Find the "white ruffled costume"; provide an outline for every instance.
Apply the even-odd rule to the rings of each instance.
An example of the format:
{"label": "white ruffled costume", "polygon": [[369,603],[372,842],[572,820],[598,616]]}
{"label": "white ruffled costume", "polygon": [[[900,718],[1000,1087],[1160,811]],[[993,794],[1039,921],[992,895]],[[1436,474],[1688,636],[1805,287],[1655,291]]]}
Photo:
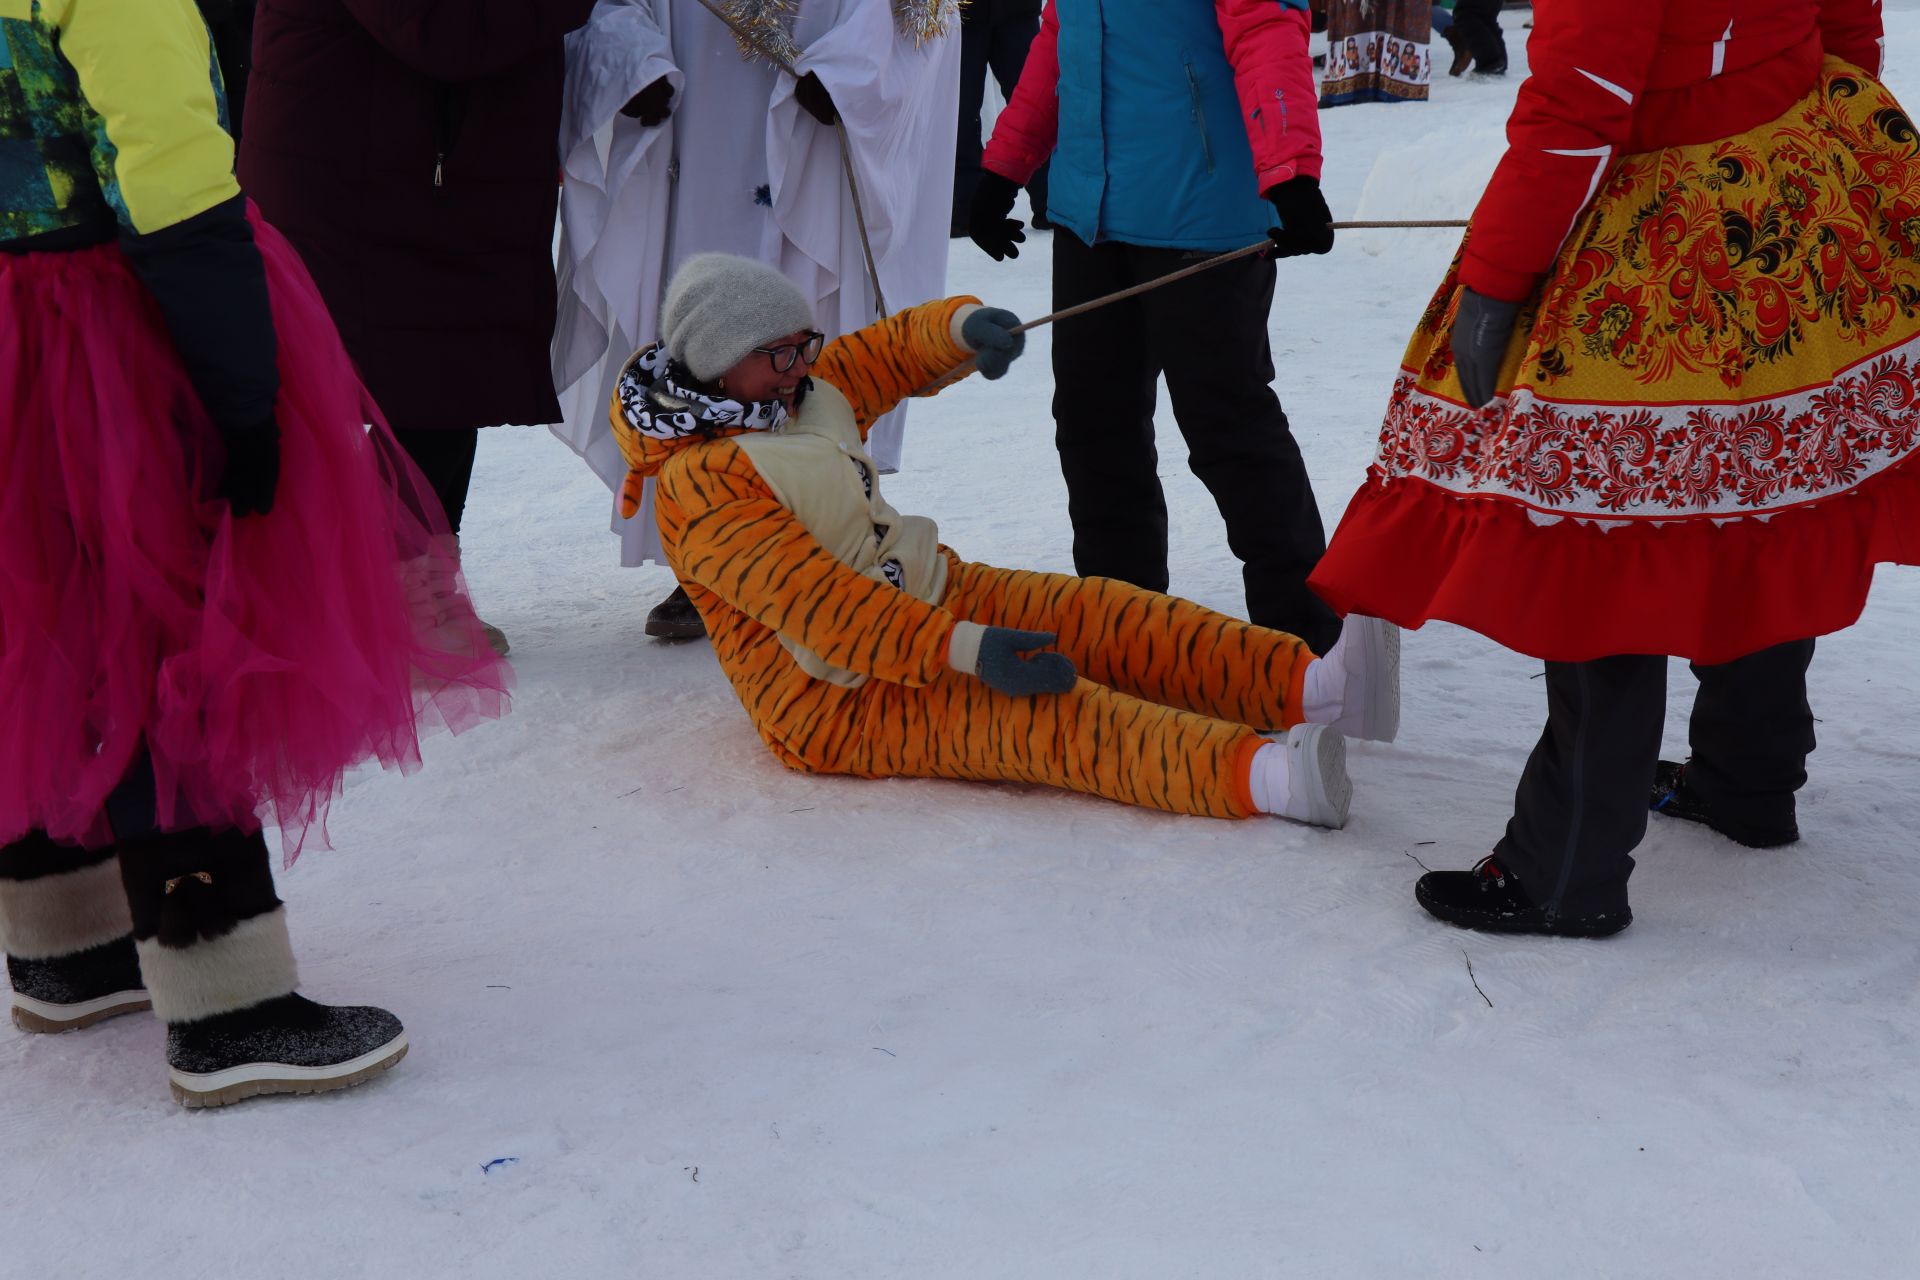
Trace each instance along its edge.
{"label": "white ruffled costume", "polygon": [[[751,257],[779,268],[813,301],[817,323],[831,338],[879,318],[835,132],[798,107],[793,78],[764,59],[745,59],[733,34],[696,0],[600,0],[589,23],[567,39],[568,74],[561,138],[565,178],[561,202],[560,307],[552,358],[565,421],[553,428],[617,494],[628,469],[610,433],[607,408],[618,370],[634,351],[655,339],[664,287],[683,260],[714,250]],[[791,30],[800,73],[817,73],[843,119],[886,305],[894,311],[944,295],[958,96],[959,19],[951,15],[945,34],[921,42],[899,29],[891,0],[800,0]],[[631,520],[612,515],[625,566],[663,560],[648,482],[642,506]],[[663,76],[674,89],[669,121],[651,128],[619,112],[634,95]],[[901,408],[874,426],[867,448],[886,471],[899,466],[905,411]]]}

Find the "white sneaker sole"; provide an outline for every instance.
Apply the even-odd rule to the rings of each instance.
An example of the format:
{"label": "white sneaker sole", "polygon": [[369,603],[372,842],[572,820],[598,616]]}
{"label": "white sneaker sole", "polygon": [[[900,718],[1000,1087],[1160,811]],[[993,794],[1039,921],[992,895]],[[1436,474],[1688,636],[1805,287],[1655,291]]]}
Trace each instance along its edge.
{"label": "white sneaker sole", "polygon": [[116,1015],[150,1009],[151,1003],[147,990],[136,988],[80,1002],[61,1004],[39,1000],[16,992],[12,996],[12,1019],[21,1030],[32,1033],[52,1034],[81,1029]]}
{"label": "white sneaker sole", "polygon": [[1283,816],[1311,825],[1337,830],[1348,824],[1353,787],[1346,769],[1346,745],[1344,735],[1330,726],[1318,724],[1299,724],[1288,731],[1286,742],[1288,754],[1288,799]]}
{"label": "white sneaker sole", "polygon": [[1349,615],[1345,626],[1356,631],[1342,657],[1349,688],[1358,688],[1363,694],[1358,706],[1349,709],[1332,723],[1349,737],[1389,743],[1396,738],[1400,721],[1401,630],[1395,625],[1377,618]]}
{"label": "white sneaker sole", "polygon": [[354,1087],[393,1067],[406,1055],[409,1045],[404,1031],[383,1046],[345,1062],[321,1067],[305,1067],[272,1063],[249,1063],[216,1072],[190,1073],[170,1068],[170,1088],[176,1101],[191,1109],[223,1106],[255,1096],[271,1094],[312,1094]]}

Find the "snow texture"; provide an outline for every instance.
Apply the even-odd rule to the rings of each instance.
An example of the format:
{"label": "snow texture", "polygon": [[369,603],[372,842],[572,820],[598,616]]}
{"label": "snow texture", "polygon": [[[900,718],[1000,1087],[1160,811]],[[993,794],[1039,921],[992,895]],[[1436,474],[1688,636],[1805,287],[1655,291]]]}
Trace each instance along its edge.
{"label": "snow texture", "polygon": [[[544,429],[488,432],[468,517],[467,562],[483,613],[513,637],[520,692],[509,720],[431,747],[420,776],[356,775],[333,813],[334,851],[311,852],[281,879],[309,996],[390,1004],[407,1022],[414,1050],[392,1074],[350,1093],[185,1113],[167,1098],[160,1025],[143,1014],[56,1038],[0,1031],[0,1276],[501,1277],[1776,1277],[1913,1275],[1920,1248],[1914,1177],[1920,863],[1914,852],[1920,574],[1885,570],[1862,625],[1822,643],[1811,681],[1821,731],[1795,848],[1761,853],[1658,819],[1639,853],[1633,928],[1610,942],[1491,938],[1437,926],[1411,900],[1419,867],[1466,867],[1497,839],[1544,706],[1537,665],[1445,625],[1408,636],[1402,740],[1353,748],[1354,822],[1343,832],[1168,817],[1048,791],[935,782],[815,779],[784,771],[758,742],[706,647],[645,640],[641,620],[671,583],[665,570],[618,570],[603,486]],[[1449,235],[1346,233],[1331,257],[1284,262],[1272,326],[1279,380],[1330,527],[1363,473],[1400,351],[1452,247]],[[892,502],[936,517],[961,553],[990,562],[1070,570],[1068,520],[1051,442],[1047,330],[1001,383],[971,382],[916,410]],[[1507,82],[1439,81],[1429,105],[1348,106],[1326,113],[1328,200],[1338,215],[1464,217],[1496,157],[1520,65]],[[1241,607],[1237,568],[1162,404],[1175,590],[1228,611]],[[1028,316],[1048,310],[1047,237],[1035,236],[1019,262],[996,264],[956,243],[951,285]],[[1919,102],[1920,3],[1888,1],[1893,84]],[[1689,675],[1675,663],[1667,748],[1683,752]]]}

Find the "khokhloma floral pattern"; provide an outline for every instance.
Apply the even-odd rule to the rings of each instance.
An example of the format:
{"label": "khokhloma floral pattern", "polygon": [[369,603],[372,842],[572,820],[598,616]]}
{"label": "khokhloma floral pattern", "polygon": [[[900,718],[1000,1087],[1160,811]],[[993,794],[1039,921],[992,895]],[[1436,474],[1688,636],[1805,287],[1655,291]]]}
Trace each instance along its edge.
{"label": "khokhloma floral pattern", "polygon": [[1417,477],[1463,495],[1510,498],[1541,510],[1598,519],[1750,516],[1840,493],[1910,456],[1920,435],[1920,143],[1906,115],[1878,83],[1846,64],[1830,59],[1817,90],[1777,122],[1721,142],[1624,157],[1613,166],[1537,297],[1522,310],[1507,365],[1512,389],[1479,412],[1463,405],[1449,352],[1457,281],[1451,271],[1417,328],[1385,417],[1375,471],[1386,478]]}

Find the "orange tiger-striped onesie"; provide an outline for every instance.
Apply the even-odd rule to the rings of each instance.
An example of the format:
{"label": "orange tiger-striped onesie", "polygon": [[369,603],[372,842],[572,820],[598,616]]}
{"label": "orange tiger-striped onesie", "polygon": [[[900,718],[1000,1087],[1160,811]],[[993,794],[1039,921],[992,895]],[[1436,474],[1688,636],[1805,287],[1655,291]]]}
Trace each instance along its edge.
{"label": "orange tiger-striped onesie", "polygon": [[[1299,723],[1303,680],[1312,656],[1299,639],[1117,581],[996,568],[964,561],[941,543],[931,520],[901,516],[878,498],[878,469],[860,448],[871,422],[972,355],[958,334],[976,299],[953,298],[910,309],[828,344],[812,368],[813,386],[780,432],[700,431],[663,438],[638,430],[617,389],[611,409],[616,436],[632,469],[622,506],[632,514],[642,478],[654,475],[660,532],[668,560],[706,623],[716,654],[759,733],[782,762],[798,770],[872,777],[913,776],[1041,783],[1177,813],[1243,818],[1256,812],[1248,781],[1251,756],[1265,741],[1256,731]],[[959,621],[1051,633],[1082,676],[1067,694],[1008,696],[948,666],[949,644]],[[629,362],[623,385],[649,352]]]}

